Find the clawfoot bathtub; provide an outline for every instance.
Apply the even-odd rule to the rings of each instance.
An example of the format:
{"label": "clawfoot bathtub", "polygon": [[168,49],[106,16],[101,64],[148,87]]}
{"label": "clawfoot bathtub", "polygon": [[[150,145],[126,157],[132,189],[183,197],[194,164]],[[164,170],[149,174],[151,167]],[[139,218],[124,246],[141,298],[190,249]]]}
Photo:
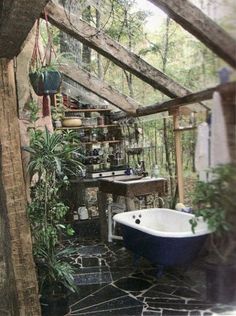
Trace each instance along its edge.
{"label": "clawfoot bathtub", "polygon": [[196,257],[210,232],[205,222],[201,218],[193,234],[189,221],[194,215],[163,208],[155,208],[153,209],[146,209],[121,213],[115,215],[113,218],[116,222],[120,223],[122,227],[122,231],[125,247],[133,252],[136,258],[140,257],[144,257],[157,266],[161,267],[161,269],[168,266],[183,265],[187,266]]}

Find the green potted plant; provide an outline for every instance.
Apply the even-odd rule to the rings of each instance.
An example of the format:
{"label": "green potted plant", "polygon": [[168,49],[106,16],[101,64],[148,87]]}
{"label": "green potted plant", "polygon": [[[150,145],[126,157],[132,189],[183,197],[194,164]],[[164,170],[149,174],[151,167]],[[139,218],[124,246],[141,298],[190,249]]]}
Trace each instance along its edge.
{"label": "green potted plant", "polygon": [[236,224],[236,166],[232,164],[227,164],[213,168],[210,172],[212,180],[209,182],[199,182],[196,187],[194,204],[198,206],[195,212],[196,217],[191,221],[193,232],[198,223],[198,217],[201,216],[207,222],[210,229],[213,233],[210,236],[210,243],[209,245],[206,269],[207,273],[207,296],[209,300],[222,303],[228,303],[236,300],[236,282],[235,278],[236,272],[236,234],[235,230]]}
{"label": "green potted plant", "polygon": [[41,52],[39,43],[40,41],[40,19],[37,20],[36,28],[35,43],[31,59],[30,65],[29,78],[32,86],[36,94],[39,96],[56,94],[58,91],[62,81],[60,72],[58,70],[58,62],[54,47],[53,46],[53,41],[49,26],[47,19],[46,20],[46,44],[44,48],[44,53]]}
{"label": "green potted plant", "polygon": [[40,300],[43,314],[50,315],[65,315],[68,311],[68,299],[69,293],[73,293],[77,292],[77,288],[74,279],[75,269],[69,262],[65,261],[65,257],[75,252],[75,249],[71,248],[59,249],[61,248],[55,249],[53,244],[48,248],[42,247],[40,250],[39,248],[37,266],[39,278],[39,285],[40,293],[42,293]]}
{"label": "green potted plant", "polygon": [[[28,206],[28,212],[32,230],[34,258],[38,269],[38,274],[42,303],[47,305],[47,309],[52,311],[58,304],[67,298],[65,292],[75,290],[75,286],[73,276],[73,270],[69,263],[64,260],[60,248],[61,242],[63,235],[72,235],[73,231],[70,225],[66,224],[65,217],[70,209],[63,199],[63,193],[69,184],[69,176],[74,175],[79,176],[83,171],[83,167],[75,155],[79,148],[73,144],[61,133],[50,133],[48,130],[42,131],[35,129],[31,129],[30,147],[23,148],[30,153],[30,159],[28,168],[31,178],[35,177],[31,187],[31,202]],[[58,311],[55,315],[59,315]]]}
{"label": "green potted plant", "polygon": [[58,106],[51,107],[51,111],[53,122],[56,128],[58,128],[62,126],[62,119],[64,118],[65,112],[63,104],[60,103]]}
{"label": "green potted plant", "polygon": [[59,90],[61,83],[62,80],[61,75],[56,66],[50,65],[42,65],[42,66],[30,71],[29,75],[30,81],[35,93],[39,96],[56,94]]}

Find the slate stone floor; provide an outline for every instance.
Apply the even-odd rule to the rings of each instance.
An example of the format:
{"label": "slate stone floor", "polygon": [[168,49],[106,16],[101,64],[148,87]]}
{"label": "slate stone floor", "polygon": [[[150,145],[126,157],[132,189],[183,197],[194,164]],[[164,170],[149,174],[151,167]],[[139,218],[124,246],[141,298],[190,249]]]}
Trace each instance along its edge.
{"label": "slate stone floor", "polygon": [[149,262],[142,258],[138,266],[133,265],[132,255],[123,247],[122,242],[112,243],[107,245],[95,240],[91,241],[72,240],[67,242],[77,247],[76,254],[70,257],[77,271],[75,276],[79,291],[78,294],[70,296],[70,302],[69,313],[65,316],[140,316],[203,316],[224,315],[231,316],[236,315],[236,306],[222,305],[214,305],[206,301],[205,296],[205,275],[203,269],[199,268],[199,263],[195,262],[191,268],[186,271],[182,271],[179,269],[168,270],[162,277],[157,278],[156,271]]}

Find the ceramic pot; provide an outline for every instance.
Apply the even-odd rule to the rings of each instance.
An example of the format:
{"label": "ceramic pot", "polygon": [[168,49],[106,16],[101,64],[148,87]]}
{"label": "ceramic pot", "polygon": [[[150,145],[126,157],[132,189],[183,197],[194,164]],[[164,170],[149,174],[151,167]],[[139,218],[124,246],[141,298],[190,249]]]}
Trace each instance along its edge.
{"label": "ceramic pot", "polygon": [[77,117],[67,117],[69,118],[64,118],[62,122],[62,125],[65,127],[80,127],[82,124],[81,118]]}
{"label": "ceramic pot", "polygon": [[55,128],[61,128],[62,126],[62,122],[59,120],[55,120],[54,125],[55,123]]}
{"label": "ceramic pot", "polygon": [[61,83],[61,76],[60,72],[53,70],[46,70],[44,71],[39,73],[39,72],[30,73],[29,76],[31,84],[35,92],[38,96],[47,95],[52,95],[57,93],[60,87]]}
{"label": "ceramic pot", "polygon": [[80,220],[84,220],[88,219],[88,211],[86,207],[87,206],[81,206],[78,208],[78,212],[80,219]]}

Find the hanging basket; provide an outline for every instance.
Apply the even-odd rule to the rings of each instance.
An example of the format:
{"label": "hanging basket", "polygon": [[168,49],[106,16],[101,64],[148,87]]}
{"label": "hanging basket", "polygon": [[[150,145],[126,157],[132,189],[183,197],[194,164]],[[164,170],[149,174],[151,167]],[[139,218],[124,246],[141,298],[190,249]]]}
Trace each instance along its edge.
{"label": "hanging basket", "polygon": [[42,72],[34,72],[29,74],[30,81],[33,88],[36,94],[39,96],[56,94],[59,90],[61,83],[62,80],[60,72],[56,70],[46,70]]}

